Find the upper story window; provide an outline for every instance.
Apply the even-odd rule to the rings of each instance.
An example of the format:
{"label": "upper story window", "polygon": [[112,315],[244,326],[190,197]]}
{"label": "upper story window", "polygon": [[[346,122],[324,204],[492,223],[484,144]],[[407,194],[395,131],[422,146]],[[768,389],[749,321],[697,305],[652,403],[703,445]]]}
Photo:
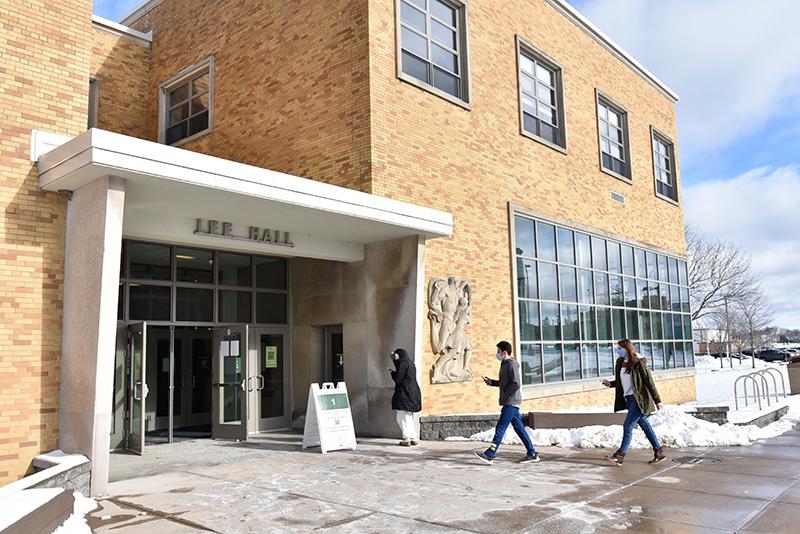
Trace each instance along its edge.
{"label": "upper story window", "polygon": [[398,56],[398,78],[430,91],[439,96],[465,107],[469,107],[470,100],[468,74],[467,43],[467,6],[464,2],[445,0],[397,0]]}
{"label": "upper story window", "polygon": [[678,203],[678,195],[675,177],[675,170],[674,143],[667,137],[651,126],[651,132],[653,151],[653,157],[656,191],[656,195]]}
{"label": "upper story window", "polygon": [[213,124],[213,56],[183,71],[160,85],[160,113],[159,142],[171,145],[179,144],[210,132]]}
{"label": "upper story window", "polygon": [[521,108],[521,133],[562,151],[566,150],[566,135],[563,97],[562,66],[517,36],[518,71]]}
{"label": "upper story window", "polygon": [[609,99],[598,91],[597,96],[598,122],[601,162],[601,169],[606,172],[629,181],[631,180],[630,157],[630,150],[628,128],[627,110]]}

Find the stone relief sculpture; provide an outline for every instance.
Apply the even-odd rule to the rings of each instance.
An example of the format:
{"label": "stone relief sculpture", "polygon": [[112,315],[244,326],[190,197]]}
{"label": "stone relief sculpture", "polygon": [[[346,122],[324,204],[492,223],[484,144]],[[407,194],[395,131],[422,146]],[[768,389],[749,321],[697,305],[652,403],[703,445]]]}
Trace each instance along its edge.
{"label": "stone relief sculpture", "polygon": [[460,280],[455,276],[450,276],[447,280],[439,277],[430,278],[428,285],[428,300],[432,350],[438,357],[431,370],[431,383],[446,383],[472,380],[473,375],[469,367],[469,362],[472,352],[472,346],[465,332],[466,326],[471,322],[472,300],[472,290],[469,280]]}

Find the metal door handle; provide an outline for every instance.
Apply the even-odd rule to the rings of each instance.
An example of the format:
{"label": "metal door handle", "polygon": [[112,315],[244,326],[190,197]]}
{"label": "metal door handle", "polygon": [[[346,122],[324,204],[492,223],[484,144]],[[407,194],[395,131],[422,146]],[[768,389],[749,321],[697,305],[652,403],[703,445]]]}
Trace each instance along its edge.
{"label": "metal door handle", "polygon": [[253,377],[252,376],[247,378],[248,387],[248,391],[252,392],[253,391],[252,382]]}
{"label": "metal door handle", "polygon": [[265,381],[263,375],[257,375],[259,379],[259,387],[256,389],[260,391],[264,389]]}
{"label": "metal door handle", "polygon": [[196,384],[196,380],[194,375],[188,375],[191,380],[191,386],[188,386],[192,389],[194,389]]}

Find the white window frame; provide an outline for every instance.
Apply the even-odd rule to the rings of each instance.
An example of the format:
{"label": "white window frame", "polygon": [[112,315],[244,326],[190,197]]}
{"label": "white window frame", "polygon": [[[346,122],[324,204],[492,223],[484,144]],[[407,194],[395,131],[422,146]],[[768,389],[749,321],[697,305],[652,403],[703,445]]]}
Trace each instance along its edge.
{"label": "white window frame", "polygon": [[[520,131],[521,135],[528,137],[549,147],[566,154],[568,153],[567,144],[567,131],[564,99],[563,66],[558,62],[531,44],[517,34],[516,39],[516,49]],[[523,55],[553,72],[555,80],[555,85],[551,87],[555,92],[555,113],[559,135],[559,143],[554,143],[547,139],[525,129],[524,122],[523,100],[522,67],[521,59]]]}
{"label": "white window frame", "polygon": [[[615,101],[605,94],[598,90],[595,91],[596,99],[596,118],[598,137],[598,150],[600,169],[603,172],[632,184],[632,170],[631,153],[629,129],[629,116],[627,108]],[[603,156],[601,126],[601,119],[599,108],[601,104],[607,108],[617,113],[621,119],[621,128],[623,139],[623,147],[624,161],[626,165],[625,174],[618,173],[611,169],[606,168],[603,163]]]}
{"label": "white window frame", "polygon": [[[425,82],[404,72],[402,68],[403,61],[402,30],[404,26],[410,29],[410,25],[404,24],[401,18],[402,6],[404,2],[410,5],[415,5],[413,0],[395,0],[395,11],[396,31],[395,35],[396,53],[396,73],[398,79],[422,89],[468,110],[472,109],[472,98],[469,54],[469,44],[468,11],[467,2],[463,0],[439,0],[456,10],[458,19],[457,36],[457,46],[461,49],[457,51],[460,82],[460,97],[456,97]],[[425,0],[428,7],[427,21],[430,20],[430,0]],[[430,38],[430,26],[426,35]],[[424,60],[431,63],[430,57]]]}
{"label": "white window frame", "polygon": [[[679,192],[677,184],[677,168],[675,156],[675,145],[673,140],[665,134],[651,125],[651,154],[653,161],[654,185],[654,189],[656,196],[676,205],[679,205]],[[669,153],[666,155],[668,167],[664,170],[668,173],[672,183],[667,185],[673,188],[674,192],[674,198],[659,192],[659,182],[667,183],[658,179],[658,169],[665,169],[657,160],[656,149],[654,145],[657,141],[664,145]]]}
{"label": "white window frame", "polygon": [[179,146],[213,132],[214,98],[214,55],[209,57],[183,70],[179,73],[171,78],[161,83],[159,87],[159,119],[158,142],[162,144],[166,144],[166,135],[169,105],[168,100],[169,93],[188,79],[201,75],[206,70],[209,74],[209,82],[208,127],[201,131],[180,140],[169,146]]}

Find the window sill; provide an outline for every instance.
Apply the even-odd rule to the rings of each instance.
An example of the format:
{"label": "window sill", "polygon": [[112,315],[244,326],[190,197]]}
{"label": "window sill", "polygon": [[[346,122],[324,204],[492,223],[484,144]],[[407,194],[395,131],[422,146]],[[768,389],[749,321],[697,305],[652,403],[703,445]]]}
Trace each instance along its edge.
{"label": "window sill", "polygon": [[465,109],[469,111],[473,110],[471,102],[462,100],[451,95],[417,79],[407,75],[401,72],[398,76],[399,80],[407,83]]}
{"label": "window sill", "polygon": [[568,149],[566,148],[551,142],[543,138],[529,132],[527,130],[521,129],[520,134],[547,147],[560,152],[565,155],[568,155]]}
{"label": "window sill", "polygon": [[604,167],[601,164],[600,170],[604,173],[609,175],[633,186],[633,180],[629,176],[621,175]]}

